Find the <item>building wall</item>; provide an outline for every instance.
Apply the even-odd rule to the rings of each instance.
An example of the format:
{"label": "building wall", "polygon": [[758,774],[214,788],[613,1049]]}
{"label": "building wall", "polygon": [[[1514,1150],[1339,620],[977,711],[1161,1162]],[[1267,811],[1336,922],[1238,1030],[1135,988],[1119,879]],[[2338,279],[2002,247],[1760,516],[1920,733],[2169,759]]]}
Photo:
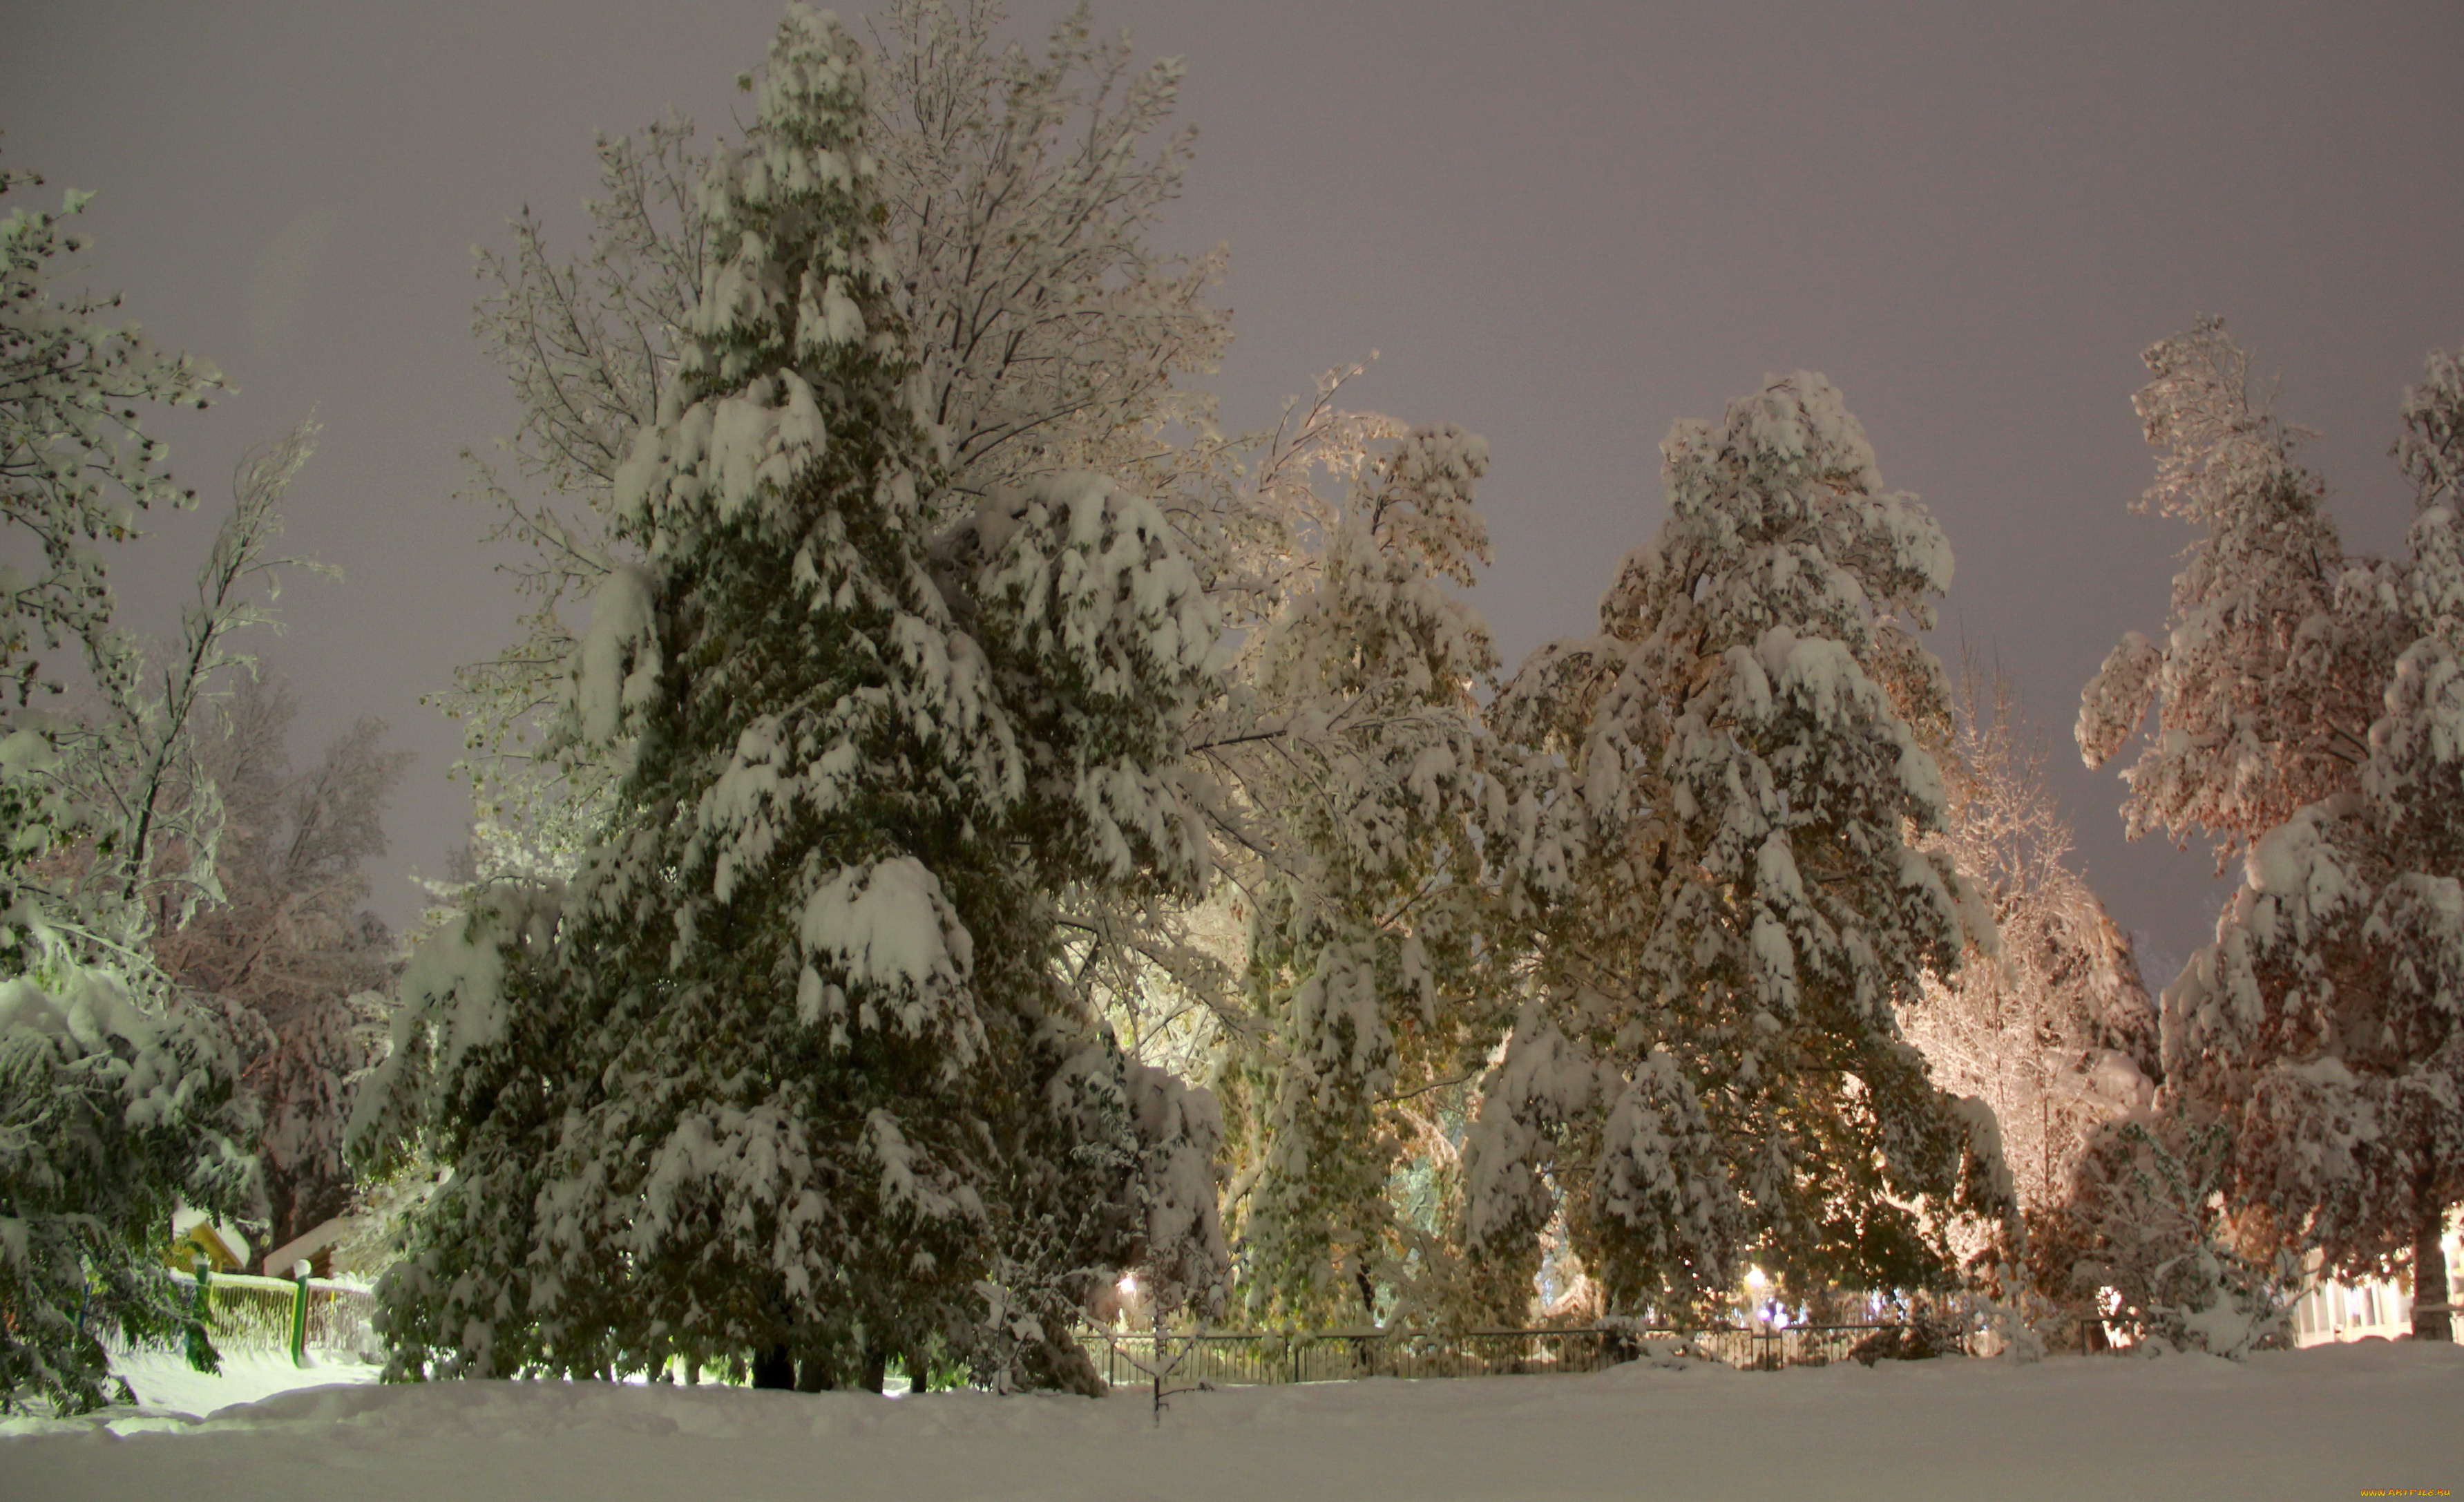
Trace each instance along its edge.
{"label": "building wall", "polygon": [[[2392,1282],[2371,1279],[2348,1284],[2319,1280],[2314,1273],[2293,1307],[2291,1327],[2296,1346],[2305,1346],[2375,1337],[2391,1339],[2410,1334],[2412,1298]],[[2451,1214],[2444,1242],[2450,1283],[2447,1301],[2452,1307],[2464,1302],[2464,1234],[2458,1234],[2464,1216]]]}

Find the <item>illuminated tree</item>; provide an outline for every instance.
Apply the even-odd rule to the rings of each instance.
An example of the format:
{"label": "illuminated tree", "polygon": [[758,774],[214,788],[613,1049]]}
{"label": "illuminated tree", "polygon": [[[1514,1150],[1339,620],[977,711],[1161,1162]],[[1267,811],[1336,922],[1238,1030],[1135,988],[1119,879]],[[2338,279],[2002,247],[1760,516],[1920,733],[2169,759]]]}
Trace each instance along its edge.
{"label": "illuminated tree", "polygon": [[1102,1389],[1069,1325],[1095,1289],[1148,1257],[1161,1229],[1180,1282],[1204,1284],[1208,1218],[1188,1201],[1188,1156],[1206,1147],[1206,1112],[1136,1073],[1056,970],[1051,893],[1075,885],[1169,893],[1195,885],[1202,861],[1172,774],[1179,731],[1216,636],[1212,614],[1155,508],[1086,473],[997,489],[937,536],[927,510],[943,472],[888,252],[859,53],[836,24],[792,5],[773,45],[745,144],[715,158],[705,195],[712,253],[674,375],[614,479],[619,536],[644,562],[607,574],[578,652],[565,727],[576,755],[619,769],[606,820],[569,883],[483,883],[406,974],[393,1054],[363,1098],[360,1148],[379,1173],[424,1142],[455,1172],[412,1224],[407,1254],[380,1291],[396,1374],[593,1373],[751,1358],[758,1383],[878,1386],[890,1358],[920,1376],[957,1361],[992,1385]]}
{"label": "illuminated tree", "polygon": [[1928,970],[1947,971],[1982,924],[1946,853],[1914,843],[1946,823],[1946,791],[1925,736],[1948,715],[1942,670],[1914,639],[1950,576],[1950,553],[1936,523],[1908,497],[1883,490],[1865,435],[1828,381],[1798,372],[1730,407],[1724,424],[1679,423],[1662,448],[1672,515],[1659,538],[1631,554],[1602,605],[1600,634],[1549,646],[1528,660],[1492,710],[1492,722],[1522,756],[1500,851],[1516,946],[1531,953],[1528,1001],[1485,1091],[1466,1155],[1469,1251],[1491,1269],[1497,1315],[1519,1314],[1542,1230],[1557,1213],[1614,1314],[1673,1316],[1725,1297],[1749,1257],[1790,1285],[1915,1287],[1948,1276],[1942,1226],[1959,1210],[1999,1219],[2013,1208],[1989,1111],[1941,1093],[1894,1021]]}
{"label": "illuminated tree", "polygon": [[2072,864],[2072,831],[2042,774],[2041,754],[2028,743],[2008,681],[1969,666],[1955,702],[1958,733],[1943,761],[1950,819],[1942,843],[1991,913],[1997,943],[1947,975],[1927,975],[1922,1001],[1903,1012],[1902,1023],[1945,1088],[1980,1098],[1992,1108],[2021,1204],[2035,1213],[2068,1197],[2074,1168],[2101,1125],[2147,1105],[2158,1071],[2157,1014],[2128,940]]}
{"label": "illuminated tree", "polygon": [[1472,690],[1496,665],[1487,627],[1455,590],[1487,556],[1486,534],[1471,497],[1488,458],[1483,440],[1448,427],[1406,431],[1382,452],[1357,451],[1348,501],[1330,517],[1324,552],[1246,643],[1225,703],[1199,726],[1199,745],[1225,794],[1209,807],[1226,831],[1221,857],[1251,913],[1244,982],[1251,1010],[1230,1038],[1222,1088],[1235,1115],[1236,1210],[1244,1250],[1244,1292],[1253,1316],[1309,1320],[1377,1317],[1376,1286],[1403,1282],[1407,1237],[1387,1189],[1401,1160],[1441,1145],[1428,1118],[1397,1107],[1470,1079],[1495,1039],[1477,1004],[1485,977],[1478,828],[1485,809],[1482,730]]}
{"label": "illuminated tree", "polygon": [[2133,397],[2148,442],[2162,451],[2157,479],[2138,503],[2204,529],[2176,580],[2164,645],[2129,631],[2083,693],[2077,739],[2089,766],[2101,766],[2136,737],[2152,703],[2158,723],[2123,777],[2131,791],[2123,808],[2132,837],[2158,829],[2184,843],[2198,831],[2216,838],[2220,862],[2309,803],[2356,788],[2396,639],[2371,569],[2352,570],[2324,509],[2324,484],[2295,458],[2300,432],[2251,401],[2248,355],[2231,341],[2220,320],[2208,319],[2144,354],[2155,378]]}
{"label": "illuminated tree", "polygon": [[2440,1231],[2446,1207],[2464,1197],[2464,804],[2455,663],[2464,640],[2464,543],[2456,537],[2463,383],[2452,355],[2432,356],[2427,381],[2409,395],[2398,456],[2419,494],[2407,559],[2389,563],[2343,557],[2316,509],[2321,487],[2290,468],[2282,429],[2252,411],[2244,387],[2247,360],[2211,320],[2149,351],[2158,378],[2140,397],[2152,439],[2171,448],[2153,496],[2185,497],[2178,511],[2210,530],[2175,587],[2177,626],[2143,686],[2122,693],[2114,664],[2089,690],[2080,740],[2094,762],[2135,728],[2130,707],[2157,697],[2160,736],[2133,771],[2133,817],[2181,832],[2195,823],[2248,850],[2244,883],[2218,919],[2216,939],[2165,993],[2166,1086],[2199,1121],[2218,1123],[2232,1143],[2223,1182],[2247,1246],[2319,1248],[2330,1269],[2392,1270],[2406,1253],[2421,1289],[2415,1334],[2446,1336]]}

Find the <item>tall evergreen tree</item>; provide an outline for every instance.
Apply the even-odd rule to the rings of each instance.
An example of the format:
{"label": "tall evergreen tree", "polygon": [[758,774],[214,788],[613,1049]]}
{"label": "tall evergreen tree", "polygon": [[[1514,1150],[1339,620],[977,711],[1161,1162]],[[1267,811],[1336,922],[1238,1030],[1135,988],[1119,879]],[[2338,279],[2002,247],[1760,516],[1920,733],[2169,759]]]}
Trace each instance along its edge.
{"label": "tall evergreen tree", "polygon": [[1216,762],[1225,790],[1269,816],[1243,820],[1227,864],[1251,910],[1246,982],[1253,1012],[1229,1038],[1223,1089],[1235,1111],[1245,1297],[1253,1315],[1310,1321],[1378,1316],[1376,1286],[1401,1283],[1405,1238],[1387,1190],[1397,1162],[1433,1133],[1394,1107],[1467,1080],[1494,1041],[1476,1017],[1483,978],[1479,820],[1484,809],[1483,734],[1473,690],[1497,665],[1486,624],[1450,586],[1469,584],[1488,546],[1471,494],[1488,460],[1483,440],[1450,427],[1413,430],[1359,470],[1307,584],[1259,628],[1242,656],[1231,713],[1256,739],[1223,748]]}
{"label": "tall evergreen tree", "polygon": [[2144,352],[2154,378],[2133,397],[2148,443],[2161,451],[2157,479],[2138,504],[2204,529],[2176,579],[2164,644],[2128,631],[2084,692],[2076,737],[2089,767],[2101,766],[2135,738],[2152,703],[2158,724],[2124,775],[2130,792],[2123,810],[2132,838],[2158,829],[2184,843],[2202,831],[2217,841],[2220,863],[2307,804],[2356,788],[2397,639],[2383,581],[2365,560],[2348,560],[2325,506],[2326,487],[2297,456],[2302,432],[2251,400],[2248,354],[2233,342],[2220,320],[2210,318]]}
{"label": "tall evergreen tree", "polygon": [[924,514],[944,462],[894,293],[857,51],[834,21],[792,5],[773,45],[745,145],[715,160],[703,197],[713,252],[674,379],[614,481],[620,527],[646,562],[608,575],[578,654],[570,730],[578,756],[614,745],[623,770],[607,828],[568,886],[496,883],[411,964],[393,1056],[364,1099],[358,1139],[379,1165],[422,1136],[455,1169],[381,1292],[395,1374],[626,1371],[751,1358],[758,1381],[878,1385],[884,1362],[967,1363],[991,1384],[1101,1388],[1066,1326],[1097,1284],[1138,1263],[1206,1115],[1137,1097],[1118,1049],[1055,974],[1051,894],[1072,883],[1137,889],[1194,884],[1199,850],[1169,769],[1214,636],[1213,618],[1155,508],[1085,474],[998,491],[936,539]]}
{"label": "tall evergreen tree", "polygon": [[[960,518],[993,488],[1085,468],[1162,499],[1203,583],[1256,573],[1234,555],[1253,526],[1239,497],[1176,482],[1221,442],[1159,442],[1169,425],[1207,430],[1211,406],[1176,378],[1213,366],[1229,339],[1228,316],[1208,303],[1221,254],[1185,260],[1147,243],[1161,208],[1178,192],[1193,132],[1169,130],[1181,66],[1172,58],[1138,67],[1127,39],[1097,37],[1082,6],[1058,21],[1040,54],[1002,43],[997,0],[898,0],[876,18],[874,69],[866,102],[892,300],[909,333],[925,412],[944,439],[941,492],[925,501],[935,527]],[[504,566],[537,606],[503,652],[462,669],[442,705],[468,724],[483,810],[521,825],[561,824],[558,801],[602,790],[606,767],[533,764],[561,666],[577,645],[568,616],[630,552],[613,511],[617,473],[672,381],[714,253],[692,122],[672,118],[599,145],[601,183],[583,253],[560,264],[536,215],[516,218],[510,254],[482,253],[475,330],[507,376],[522,418],[507,447],[514,475],[474,460],[472,495],[495,516],[492,536],[517,545]],[[561,848],[559,831],[528,829]]]}
{"label": "tall evergreen tree", "polygon": [[1909,1288],[1947,1276],[1943,1225],[1957,1210],[2000,1217],[2012,1207],[1989,1111],[1940,1093],[1894,1020],[1927,970],[1952,968],[1972,930],[1984,928],[1947,855],[1916,843],[1945,824],[1945,786],[1928,744],[1946,730],[1947,684],[1916,638],[1952,567],[1939,526],[1910,497],[1883,490],[1864,432],[1825,379],[1798,372],[1730,407],[1724,425],[1680,422],[1662,447],[1671,515],[1660,538],[1631,555],[1602,605],[1599,635],[1548,646],[1525,664],[1492,712],[1502,737],[1521,753],[1512,818],[1499,821],[1511,945],[1531,954],[1528,1002],[1488,1081],[1466,1151],[1468,1247],[1487,1270],[1495,1314],[1521,1313],[1544,1228],[1557,1213],[1615,1314],[1675,1316],[1728,1295],[1749,1258],[1799,1292],[1827,1284]]}

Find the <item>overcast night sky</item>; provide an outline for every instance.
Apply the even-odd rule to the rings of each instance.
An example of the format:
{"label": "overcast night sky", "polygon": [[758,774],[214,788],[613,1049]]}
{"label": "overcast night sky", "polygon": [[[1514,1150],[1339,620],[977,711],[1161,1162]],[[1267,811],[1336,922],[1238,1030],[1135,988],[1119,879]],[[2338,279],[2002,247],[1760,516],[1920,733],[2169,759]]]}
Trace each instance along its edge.
{"label": "overcast night sky", "polygon": [[[1769,372],[1825,371],[1866,424],[1889,484],[1917,493],[1944,523],[1959,560],[1936,649],[1991,652],[2014,679],[2078,833],[2084,868],[2162,983],[2210,931],[2221,887],[2206,853],[2123,841],[2113,779],[2084,772],[2069,739],[2079,689],[2123,630],[2159,630],[2185,526],[2128,509],[2152,474],[2129,404],[2141,348],[2212,311],[2279,381],[2277,410],[2308,427],[2349,547],[2398,547],[2411,498],[2387,457],[2398,397],[2431,349],[2464,342],[2464,7],[2453,4],[1441,5],[1106,0],[1095,22],[1189,64],[1180,118],[1201,128],[1197,165],[1159,238],[1191,252],[1228,242],[1238,344],[1216,383],[1227,427],[1257,426],[1323,369],[1381,353],[1353,404],[1485,433],[1496,459],[1483,497],[1498,558],[1478,596],[1510,662],[1551,636],[1586,632],[1617,560],[1663,517],[1655,446],[1676,417],[1712,417]],[[164,343],[211,357],[241,389],[209,412],[151,423],[209,503],[112,559],[126,621],[167,629],[240,453],[317,410],[324,441],[289,498],[290,548],[341,567],[342,582],[297,579],[281,600],[288,633],[256,646],[305,704],[295,762],[367,713],[419,758],[394,806],[376,904],[398,926],[418,910],[409,870],[437,873],[467,830],[467,800],[444,776],[459,736],[418,699],[511,636],[516,604],[479,538],[489,517],[455,500],[460,450],[512,430],[512,402],[470,332],[472,246],[510,244],[503,221],[527,201],[576,249],[595,132],[626,132],[672,109],[730,131],[736,74],[759,65],[779,11],[771,0],[354,5],[0,0],[0,160],[94,192],[85,272]],[[1061,12],[1038,2],[1012,16],[1031,41]]]}

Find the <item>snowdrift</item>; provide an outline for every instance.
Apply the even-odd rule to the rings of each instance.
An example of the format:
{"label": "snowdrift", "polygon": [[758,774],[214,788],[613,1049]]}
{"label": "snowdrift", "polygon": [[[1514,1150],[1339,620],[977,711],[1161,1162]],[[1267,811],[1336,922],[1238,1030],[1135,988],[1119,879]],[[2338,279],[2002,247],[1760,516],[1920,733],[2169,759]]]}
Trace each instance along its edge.
{"label": "snowdrift", "polygon": [[562,1382],[320,1385],[222,1408],[204,1418],[155,1410],[72,1423],[17,1419],[0,1428],[0,1496],[58,1498],[170,1495],[204,1477],[265,1502],[366,1497],[672,1498],[1109,1499],[1112,1502],[1253,1502],[1267,1499],[1535,1499],[1721,1496],[1928,1499],[2349,1497],[2374,1489],[2455,1487],[2464,1477],[2454,1416],[2464,1393],[2464,1347],[2370,1342],[2262,1355],[2242,1365],[2204,1357],[2059,1358],[2030,1366],[1957,1359],[1752,1373],[1713,1365],[1629,1365],[1584,1377],[1331,1383],[1182,1394],[1155,1425],[1146,1394],[1124,1390],[1106,1400],[953,1393],[908,1398]]}

